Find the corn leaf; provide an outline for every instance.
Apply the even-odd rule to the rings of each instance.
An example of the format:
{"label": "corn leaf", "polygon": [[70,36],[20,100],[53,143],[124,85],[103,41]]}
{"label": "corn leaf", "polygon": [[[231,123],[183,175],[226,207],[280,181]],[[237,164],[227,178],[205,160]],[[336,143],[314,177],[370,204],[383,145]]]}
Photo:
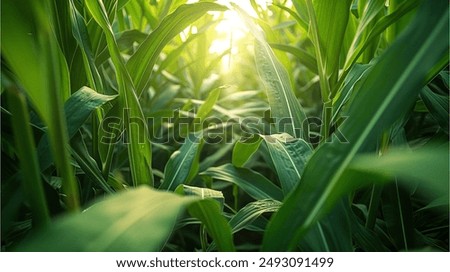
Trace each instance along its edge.
{"label": "corn leaf", "polygon": [[[412,152],[405,150],[390,150],[386,156],[378,157],[373,155],[363,154],[356,156],[349,166],[349,169],[368,175],[373,174],[392,179],[398,177],[400,182],[411,189],[424,190],[430,198],[430,200],[443,196],[448,197],[449,186],[448,181],[449,177],[448,166],[449,161],[448,152],[448,143],[438,147],[432,147],[426,146]],[[421,182],[416,189],[416,182]]]}
{"label": "corn leaf", "polygon": [[212,167],[201,173],[201,175],[212,177],[210,178],[226,181],[237,185],[248,194],[256,200],[271,199],[277,200],[281,201],[283,198],[283,194],[280,188],[275,185],[269,180],[260,174],[252,170],[245,168],[241,168],[235,167],[230,164],[226,164],[218,167]]}
{"label": "corn leaf", "polygon": [[[85,122],[94,110],[104,104],[115,99],[117,96],[102,95],[87,87],[83,87],[73,94],[64,104],[64,111],[66,118],[66,122],[68,125],[67,129],[69,139],[71,139]],[[50,147],[47,135],[44,135],[39,142],[37,151],[38,151],[39,160],[41,169],[44,170],[48,168],[53,162],[53,158],[50,152]]]}
{"label": "corn leaf", "polygon": [[175,190],[175,192],[183,195],[190,196],[196,196],[201,198],[202,199],[213,199],[217,201],[220,205],[222,211],[223,210],[224,204],[224,197],[222,192],[220,191],[210,189],[185,185],[181,184]]}
{"label": "corn leaf", "polygon": [[105,34],[109,52],[113,63],[116,69],[116,76],[119,89],[119,102],[123,116],[117,116],[123,118],[124,128],[127,133],[129,143],[128,148],[130,166],[133,183],[136,187],[139,184],[153,184],[153,177],[151,165],[151,146],[149,141],[147,124],[143,114],[130,76],[122,58],[110,23],[108,18],[108,14],[101,0],[88,0],[85,4],[95,20],[103,30]]}
{"label": "corn leaf", "polygon": [[352,2],[351,0],[339,0],[323,1],[317,0],[313,2],[316,15],[317,25],[317,30],[311,28],[310,31],[316,31],[319,38],[319,44],[314,45],[320,47],[320,51],[322,55],[322,58],[327,77],[335,76],[337,80],[337,74],[339,66],[340,53],[348,20],[349,20],[350,7]]}
{"label": "corn leaf", "polygon": [[86,251],[90,252],[113,251],[160,251],[170,235],[178,217],[188,204],[195,202],[195,198],[183,197],[171,193],[155,191],[144,186],[133,190],[106,198],[92,205],[86,210],[80,214],[65,216],[56,220],[51,226],[35,234],[15,249],[19,251]]}
{"label": "corn leaf", "polygon": [[219,250],[228,252],[235,251],[232,236],[231,227],[221,213],[220,204],[214,200],[210,199],[205,199],[195,202],[189,205],[188,210],[191,215],[201,220],[206,227],[208,233],[214,240]]}
{"label": "corn leaf", "polygon": [[[423,86],[429,69],[447,53],[448,45],[448,3],[444,1],[426,1],[412,24],[403,34],[380,58],[369,73],[358,94],[351,102],[346,113],[350,117],[341,127],[341,131],[351,144],[341,143],[333,134],[332,141],[324,144],[317,149],[309,160],[300,183],[289,196],[280,209],[271,220],[264,237],[263,250],[277,251],[282,250],[294,249],[298,241],[313,224],[326,213],[343,194],[348,193],[353,184],[341,180],[342,175],[354,157],[366,142],[376,140],[384,129],[388,128],[396,121],[396,117],[405,113],[414,102],[416,97]],[[365,108],[364,114],[359,110]],[[291,216],[295,213],[296,217]]]}
{"label": "corn leaf", "polygon": [[351,227],[348,209],[348,205],[344,200],[340,200],[333,210],[325,217],[314,225],[301,240],[298,246],[302,251],[319,252],[349,252],[353,251],[351,232],[348,231]]}
{"label": "corn leaf", "polygon": [[308,139],[309,135],[308,129],[308,122],[305,114],[291,87],[289,76],[286,70],[278,60],[275,55],[270,46],[265,39],[264,34],[260,28],[255,24],[250,16],[243,10],[237,6],[233,5],[240,15],[255,38],[255,57],[257,69],[260,76],[266,87],[266,91],[272,115],[271,117],[275,119],[277,132],[285,132],[297,138]]}
{"label": "corn leaf", "polygon": [[25,95],[14,89],[7,90],[8,101],[11,107],[12,119],[11,121],[15,140],[16,153],[19,159],[21,170],[22,168],[23,182],[25,191],[25,195],[29,203],[33,217],[33,225],[36,227],[44,227],[50,223],[50,217],[44,191],[44,187],[40,176],[40,172],[38,160],[36,153],[29,154],[26,150],[34,150],[35,146],[34,139],[30,125],[29,115]]}
{"label": "corn leaf", "polygon": [[[373,27],[363,41],[359,41],[359,37],[355,37],[355,41],[356,47],[352,49],[347,55],[344,67],[344,71],[348,71],[350,68],[364,51],[371,43],[375,39],[384,31],[390,26],[402,18],[406,14],[418,7],[422,0],[412,0],[410,1],[405,1],[392,13],[381,18]],[[369,22],[372,20],[368,20]]]}
{"label": "corn leaf", "polygon": [[438,123],[441,127],[444,132],[449,133],[449,121],[448,123],[449,115],[449,98],[450,97],[434,93],[430,88],[426,86],[421,92],[420,95],[425,105],[428,109],[433,117]]}
{"label": "corn leaf", "polygon": [[398,250],[405,250],[407,251],[415,246],[414,240],[414,230],[413,213],[410,200],[409,192],[405,191],[404,189],[400,188],[398,182],[391,183],[383,188],[383,195],[382,208],[384,219],[386,223],[387,230],[393,242]]}
{"label": "corn leaf", "polygon": [[267,145],[270,156],[279,178],[284,195],[287,196],[300,181],[305,166],[312,152],[311,146],[301,139],[295,139],[287,134],[274,134],[272,135],[261,135]]}
{"label": "corn leaf", "polygon": [[259,200],[248,204],[242,208],[230,219],[229,223],[232,228],[233,233],[237,232],[247,227],[264,213],[272,213],[278,210],[282,203],[278,201],[271,199],[266,199],[262,200]]}
{"label": "corn leaf", "polygon": [[195,21],[209,11],[223,11],[227,8],[214,3],[202,2],[189,5],[183,5],[179,7],[172,13],[164,18],[156,29],[148,35],[146,39],[132,56],[127,63],[127,67],[133,77],[133,82],[136,87],[137,94],[140,95],[147,85],[155,63],[164,47],[173,38]]}
{"label": "corn leaf", "polygon": [[185,142],[180,149],[174,152],[171,156],[165,167],[164,172],[164,180],[161,185],[160,189],[170,190],[174,191],[177,186],[190,182],[189,178],[193,178],[193,174],[190,173],[196,160],[198,160],[198,153],[200,152],[203,141],[203,135],[200,131],[199,133],[191,133],[185,140]]}
{"label": "corn leaf", "polygon": [[243,167],[250,159],[253,155],[258,149],[262,141],[262,138],[256,135],[253,136],[255,137],[252,137],[244,141],[237,141],[234,146],[232,156],[232,164],[237,167]]}
{"label": "corn leaf", "polygon": [[299,59],[303,65],[311,71],[316,74],[318,74],[317,62],[315,58],[310,54],[306,51],[297,47],[292,46],[283,44],[270,43],[270,45],[273,49],[280,50],[284,51],[293,55]]}
{"label": "corn leaf", "polygon": [[2,7],[2,55],[26,92],[39,116],[48,127],[48,132],[52,154],[56,159],[56,166],[63,179],[63,190],[66,195],[65,201],[68,209],[73,211],[78,210],[79,206],[78,188],[70,161],[70,156],[68,149],[67,125],[63,109],[64,99],[70,96],[70,87],[68,66],[54,33],[52,27],[55,23],[53,4],[46,1],[42,3],[25,1],[6,1]]}

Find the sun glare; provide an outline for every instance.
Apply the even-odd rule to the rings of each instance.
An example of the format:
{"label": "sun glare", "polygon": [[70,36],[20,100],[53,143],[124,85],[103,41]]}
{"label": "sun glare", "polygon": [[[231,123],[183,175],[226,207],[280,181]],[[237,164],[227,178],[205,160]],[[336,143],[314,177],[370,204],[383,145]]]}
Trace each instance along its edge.
{"label": "sun glare", "polygon": [[[244,37],[248,35],[248,29],[246,28],[244,23],[236,12],[232,10],[228,10],[223,13],[222,19],[215,28],[216,34],[217,34],[208,51],[212,54],[221,54],[229,50],[229,53],[225,55],[222,59],[221,67],[224,72],[228,72],[231,68],[233,56],[239,53],[238,50],[238,44]],[[237,4],[251,16],[256,17],[258,16],[252,7],[249,1],[218,0],[217,3],[228,6],[232,3]],[[256,1],[261,8],[266,9],[268,4],[272,1]],[[220,14],[216,15],[220,17]]]}

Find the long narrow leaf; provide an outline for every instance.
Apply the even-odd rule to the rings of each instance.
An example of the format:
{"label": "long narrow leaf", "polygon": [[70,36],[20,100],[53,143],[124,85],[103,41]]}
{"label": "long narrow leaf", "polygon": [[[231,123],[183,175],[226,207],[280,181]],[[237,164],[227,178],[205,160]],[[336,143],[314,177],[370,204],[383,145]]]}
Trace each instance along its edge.
{"label": "long narrow leaf", "polygon": [[291,87],[291,85],[287,71],[277,59],[270,46],[265,39],[262,30],[256,25],[248,14],[238,6],[233,5],[243,19],[255,38],[255,57],[257,69],[259,74],[266,86],[266,91],[272,115],[277,125],[277,132],[285,132],[297,138],[302,138],[308,140],[309,134],[308,122],[305,114]]}
{"label": "long narrow leaf", "polygon": [[103,30],[106,37],[109,53],[116,69],[116,76],[119,87],[119,102],[122,110],[121,115],[117,118],[123,118],[124,128],[127,133],[129,144],[128,149],[131,172],[133,183],[136,187],[139,184],[153,184],[153,177],[151,165],[152,157],[151,145],[149,141],[147,124],[145,119],[133,86],[132,80],[122,58],[109,21],[108,14],[101,0],[88,0],[85,4],[95,20]]}
{"label": "long narrow leaf", "polygon": [[181,184],[189,182],[189,177],[191,177],[191,169],[193,166],[197,157],[197,155],[200,151],[202,145],[203,139],[203,135],[200,131],[199,133],[192,133],[185,139],[185,143],[183,145],[179,150],[174,152],[167,163],[164,170],[164,180],[159,189],[173,190]]}
{"label": "long narrow leaf", "polygon": [[177,35],[192,23],[198,19],[208,11],[225,11],[225,7],[214,3],[202,2],[189,5],[183,5],[178,8],[174,12],[163,19],[159,25],[147,38],[140,46],[127,63],[127,67],[132,75],[138,96],[141,94],[148,82],[154,66],[160,54],[164,47],[173,37]]}
{"label": "long narrow leaf", "polygon": [[[418,93],[425,83],[427,73],[442,56],[447,53],[448,45],[448,3],[444,1],[426,1],[410,28],[383,54],[368,75],[359,93],[351,103],[347,111],[349,120],[341,126],[341,132],[348,139],[349,143],[340,143],[336,137],[332,137],[333,142],[326,143],[317,150],[310,159],[300,183],[272,219],[265,234],[263,250],[285,250],[295,248],[297,242],[312,225],[328,211],[341,195],[347,193],[351,184],[342,182],[341,177],[350,162],[366,142],[376,140],[384,129],[389,127],[396,121],[396,117],[406,112],[414,101]],[[366,109],[362,115],[360,108]]]}
{"label": "long narrow leaf", "polygon": [[237,185],[256,200],[273,199],[281,201],[283,198],[283,194],[280,188],[275,185],[269,180],[260,174],[256,172],[249,169],[243,168],[237,168],[230,164],[226,164],[219,167],[212,167],[201,173],[201,175],[209,176],[215,179],[226,181]]}

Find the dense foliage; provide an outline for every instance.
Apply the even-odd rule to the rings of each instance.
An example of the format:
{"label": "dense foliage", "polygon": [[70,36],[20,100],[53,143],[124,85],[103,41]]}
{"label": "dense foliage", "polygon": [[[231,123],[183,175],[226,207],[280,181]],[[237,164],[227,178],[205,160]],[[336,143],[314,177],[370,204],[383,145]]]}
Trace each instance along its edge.
{"label": "dense foliage", "polygon": [[284,251],[449,251],[449,58],[448,0],[278,0],[268,4],[256,0],[236,1],[239,5],[226,1],[146,0],[4,0],[1,11],[1,76],[1,231],[2,251]]}

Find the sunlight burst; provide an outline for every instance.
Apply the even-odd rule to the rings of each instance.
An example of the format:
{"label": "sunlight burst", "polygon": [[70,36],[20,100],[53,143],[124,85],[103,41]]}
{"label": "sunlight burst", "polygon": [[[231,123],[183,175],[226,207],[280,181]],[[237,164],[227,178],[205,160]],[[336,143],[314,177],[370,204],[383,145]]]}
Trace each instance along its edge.
{"label": "sunlight burst", "polygon": [[[212,54],[221,54],[229,50],[229,53],[222,58],[221,67],[224,72],[228,72],[231,68],[231,64],[233,56],[239,53],[237,45],[248,34],[248,30],[237,13],[232,10],[228,10],[223,13],[223,19],[218,24],[215,29],[217,34],[217,38],[212,43],[208,51]],[[250,16],[257,17],[257,15],[249,1],[221,0],[217,3],[229,6],[231,2],[238,5],[250,15]],[[266,10],[271,1],[260,0],[255,2],[264,10]],[[216,15],[220,17],[220,14]]]}

